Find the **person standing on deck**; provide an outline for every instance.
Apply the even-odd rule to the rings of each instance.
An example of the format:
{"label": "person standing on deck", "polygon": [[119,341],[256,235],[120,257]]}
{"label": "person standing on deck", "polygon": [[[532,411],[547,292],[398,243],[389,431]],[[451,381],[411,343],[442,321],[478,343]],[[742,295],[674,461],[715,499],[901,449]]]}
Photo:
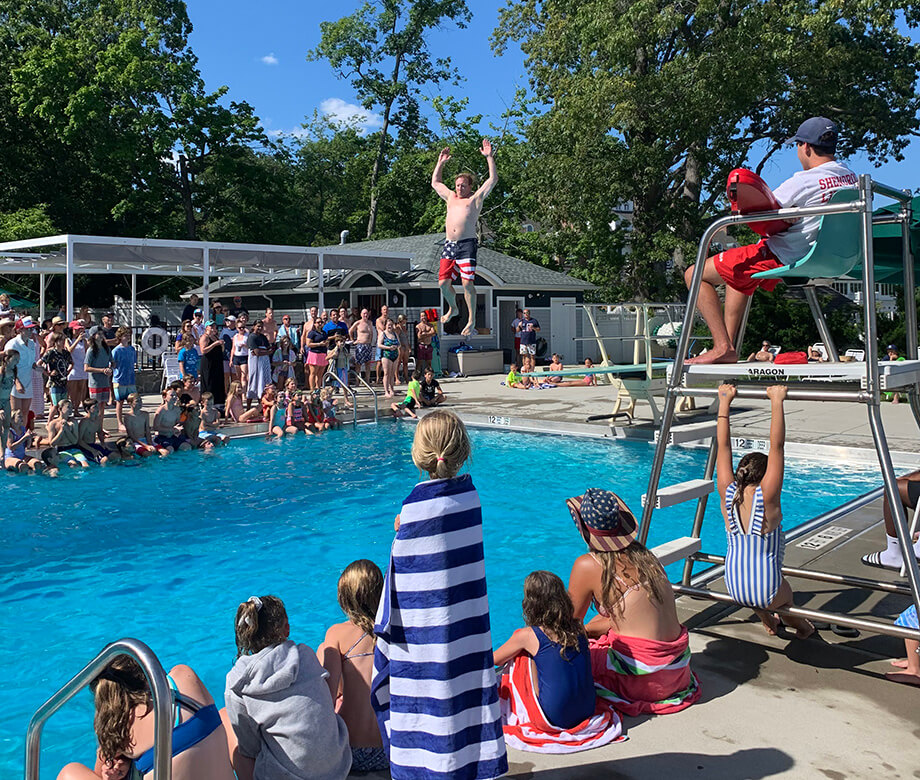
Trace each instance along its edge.
{"label": "person standing on deck", "polygon": [[442,168],[451,157],[449,147],[445,147],[440,154],[432,175],[431,186],[447,204],[447,212],[445,228],[446,237],[440,257],[439,286],[448,305],[448,312],[441,317],[441,322],[447,324],[457,313],[457,304],[452,282],[460,277],[469,314],[468,321],[461,334],[468,337],[475,329],[476,297],[474,282],[478,247],[477,226],[484,199],[497,184],[497,171],[489,139],[483,139],[481,150],[488,163],[489,177],[476,191],[472,191],[474,181],[472,173],[463,172],[456,177],[453,192],[442,182]]}
{"label": "person standing on deck", "polygon": [[[685,362],[698,364],[711,363],[736,363],[738,358],[736,340],[740,323],[750,297],[758,287],[770,292],[778,285],[779,279],[754,279],[753,274],[796,262],[807,254],[816,241],[821,217],[808,217],[796,221],[787,229],[763,239],[755,244],[726,250],[706,260],[697,306],[712,334],[713,346],[708,352]],[[812,117],[801,124],[789,143],[796,142],[798,159],[803,168],[772,193],[783,208],[797,208],[825,204],[837,190],[856,187],[857,175],[836,160],[837,126],[825,117]],[[726,284],[724,314],[715,286]],[[689,290],[695,266],[686,268],[685,280]]]}

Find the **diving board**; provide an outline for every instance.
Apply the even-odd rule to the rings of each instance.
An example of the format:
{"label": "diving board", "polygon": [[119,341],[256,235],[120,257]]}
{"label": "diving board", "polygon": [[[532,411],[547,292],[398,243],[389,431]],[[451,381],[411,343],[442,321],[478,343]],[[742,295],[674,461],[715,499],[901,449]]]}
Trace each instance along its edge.
{"label": "diving board", "polygon": [[549,377],[582,376],[606,374],[618,375],[623,374],[646,373],[649,369],[653,371],[666,369],[673,365],[671,361],[665,362],[641,363],[626,365],[618,365],[603,367],[562,369],[557,371],[523,372],[519,376],[538,377]]}
{"label": "diving board", "polygon": [[[681,383],[683,387],[708,387],[726,380],[765,384],[818,382],[859,383],[862,389],[866,389],[866,362],[852,362],[790,364],[756,363],[745,363],[702,365],[684,365]],[[901,361],[879,361],[879,386],[883,391],[916,385],[920,380],[920,360],[905,360]],[[672,373],[669,369],[669,380]]]}

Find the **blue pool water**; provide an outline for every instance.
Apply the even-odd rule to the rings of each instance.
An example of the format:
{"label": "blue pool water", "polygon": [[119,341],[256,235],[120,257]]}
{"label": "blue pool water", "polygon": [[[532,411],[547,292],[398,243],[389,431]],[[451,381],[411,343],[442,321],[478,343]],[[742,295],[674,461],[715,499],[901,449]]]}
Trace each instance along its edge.
{"label": "blue pool water", "polygon": [[[336,603],[336,579],[350,560],[365,557],[385,566],[399,505],[419,476],[409,456],[413,426],[406,424],[386,424],[327,434],[317,440],[239,441],[212,454],[182,453],[166,460],[65,475],[58,480],[0,475],[6,486],[0,566],[0,665],[5,678],[0,689],[0,778],[21,778],[25,729],[35,708],[109,641],[129,635],[149,643],[167,669],[179,662],[191,664],[221,703],[225,676],[235,657],[233,620],[237,604],[252,594],[278,594],[287,604],[293,638],[317,647],[327,626],[342,619]],[[584,549],[563,501],[593,486],[615,489],[638,514],[653,450],[648,444],[474,430],[470,469],[483,501],[487,572],[494,639],[499,644],[520,624],[521,581],[530,570],[551,569],[567,580],[570,565]],[[788,462],[783,505],[788,529],[876,486],[876,472],[820,462]],[[92,698],[85,691],[47,722],[43,739],[42,778],[53,778],[64,761],[93,759]],[[675,449],[668,454],[662,485],[701,476],[706,450]],[[689,533],[694,504],[657,511],[650,544]],[[704,532],[706,550],[724,552],[724,533],[716,501],[710,501]]]}

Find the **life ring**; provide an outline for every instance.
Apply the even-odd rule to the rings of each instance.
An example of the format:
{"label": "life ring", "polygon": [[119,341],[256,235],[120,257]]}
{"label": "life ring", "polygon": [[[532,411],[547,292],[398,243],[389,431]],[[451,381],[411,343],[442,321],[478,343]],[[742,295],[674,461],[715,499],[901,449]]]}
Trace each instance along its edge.
{"label": "life ring", "polygon": [[153,357],[157,357],[164,353],[168,346],[168,334],[163,328],[157,327],[149,327],[143,332],[140,342],[142,348],[145,353]]}

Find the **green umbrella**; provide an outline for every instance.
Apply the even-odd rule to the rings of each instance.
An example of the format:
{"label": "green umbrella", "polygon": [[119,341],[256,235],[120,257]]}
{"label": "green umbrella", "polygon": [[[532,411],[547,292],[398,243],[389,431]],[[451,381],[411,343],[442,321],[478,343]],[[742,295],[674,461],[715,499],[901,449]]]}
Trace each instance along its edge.
{"label": "green umbrella", "polygon": [[4,289],[0,289],[0,294],[7,294],[10,299],[10,306],[14,309],[27,309],[36,307],[37,304],[18,297],[12,293]]}
{"label": "green umbrella", "polygon": [[[873,246],[875,277],[877,283],[903,284],[902,232],[901,223],[873,225]],[[912,218],[910,226],[910,243],[915,265],[915,282],[920,286],[920,267],[916,266],[920,258],[920,195],[912,200]],[[896,203],[876,210],[875,215],[897,213],[901,205]],[[857,278],[862,278],[858,265],[851,274]]]}

